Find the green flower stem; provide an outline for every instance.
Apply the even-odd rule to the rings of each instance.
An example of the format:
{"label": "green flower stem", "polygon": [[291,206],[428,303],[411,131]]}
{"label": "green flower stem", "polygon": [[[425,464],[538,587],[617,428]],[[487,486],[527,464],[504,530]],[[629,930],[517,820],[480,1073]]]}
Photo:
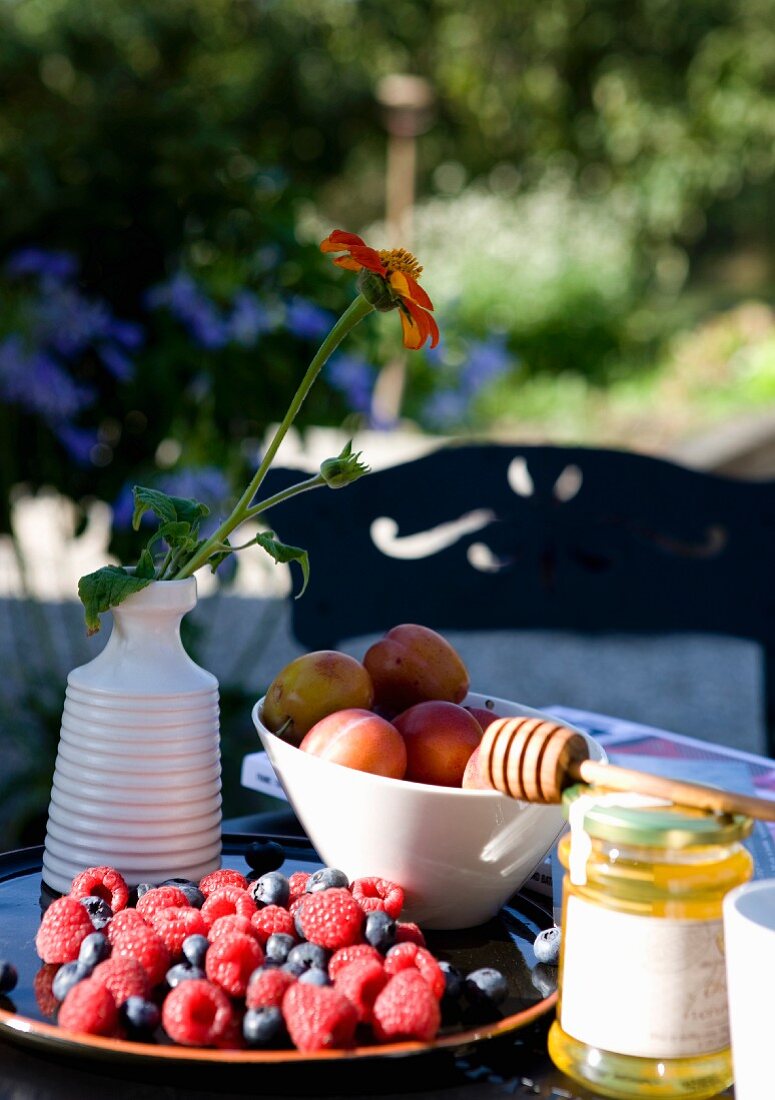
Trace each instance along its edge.
{"label": "green flower stem", "polygon": [[347,334],[375,308],[360,294],[342,315],[324,340],[311,362],[252,480],[230,514],[213,535],[205,541],[199,549],[174,575],[172,579],[184,579],[206,564],[212,552],[227,539],[230,533],[256,511],[250,508],[250,504],[271,466],[278,449],[299,411],[303,402],[325,363]]}
{"label": "green flower stem", "polygon": [[291,497],[314,488],[326,486],[326,482],[322,475],[318,474],[304,481],[295,484],[284,490],[279,492],[248,509],[245,514],[246,519],[252,518]]}

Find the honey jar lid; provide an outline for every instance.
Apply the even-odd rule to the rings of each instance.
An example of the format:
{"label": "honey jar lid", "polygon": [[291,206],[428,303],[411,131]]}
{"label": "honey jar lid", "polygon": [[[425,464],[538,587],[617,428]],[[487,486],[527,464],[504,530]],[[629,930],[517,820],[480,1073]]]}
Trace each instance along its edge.
{"label": "honey jar lid", "polygon": [[[584,831],[591,837],[619,844],[630,844],[656,848],[679,849],[698,846],[734,843],[747,837],[753,828],[753,820],[746,815],[713,813],[652,798],[633,796],[625,797],[603,789],[580,784],[567,788],[563,795],[563,804],[566,817],[571,818],[571,809],[576,803],[575,817],[580,809]],[[580,798],[584,800],[583,808],[578,803]]]}

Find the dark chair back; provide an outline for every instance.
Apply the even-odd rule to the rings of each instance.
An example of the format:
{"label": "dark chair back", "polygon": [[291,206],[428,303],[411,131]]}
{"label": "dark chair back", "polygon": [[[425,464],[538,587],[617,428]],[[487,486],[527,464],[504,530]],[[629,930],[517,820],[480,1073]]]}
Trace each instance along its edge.
{"label": "dark chair back", "polygon": [[[445,446],[422,458],[373,473],[340,492],[322,490],[285,502],[271,517],[282,540],[310,550],[311,578],[306,594],[293,602],[293,632],[309,648],[333,648],[341,639],[381,631],[401,622],[419,622],[439,630],[560,629],[588,633],[711,633],[752,639],[762,645],[766,659],[768,749],[775,749],[775,584],[775,483],[735,480],[683,468],[667,461],[627,452],[569,447],[464,444]],[[280,470],[271,473],[273,490],[298,479],[298,473]]]}

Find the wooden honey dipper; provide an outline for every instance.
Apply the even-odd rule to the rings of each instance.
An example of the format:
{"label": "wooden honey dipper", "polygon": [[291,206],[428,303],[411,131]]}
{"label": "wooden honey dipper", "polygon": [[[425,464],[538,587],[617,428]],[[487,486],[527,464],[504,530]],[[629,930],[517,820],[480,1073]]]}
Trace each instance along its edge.
{"label": "wooden honey dipper", "polygon": [[564,789],[576,782],[595,783],[613,790],[638,792],[708,811],[743,814],[759,819],[775,821],[775,801],[754,797],[591,760],[587,741],[582,735],[550,719],[520,716],[497,719],[488,725],[479,749],[481,774],[487,777],[494,788],[516,799],[541,803],[559,803]]}

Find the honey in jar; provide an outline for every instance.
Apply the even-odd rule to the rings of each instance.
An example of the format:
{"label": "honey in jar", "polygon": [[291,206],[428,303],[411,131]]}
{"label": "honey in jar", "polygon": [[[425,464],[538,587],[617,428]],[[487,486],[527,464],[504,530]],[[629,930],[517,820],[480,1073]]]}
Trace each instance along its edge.
{"label": "honey in jar", "polygon": [[549,1053],[554,1063],[570,1077],[593,1088],[601,1096],[617,1098],[711,1098],[732,1084],[721,902],[728,891],[752,877],[752,858],[742,843],[754,824],[748,816],[712,814],[631,793],[610,793],[579,785],[565,792],[564,803],[570,828],[559,844],[559,857],[564,869],[561,950],[557,1015],[549,1033]]}

